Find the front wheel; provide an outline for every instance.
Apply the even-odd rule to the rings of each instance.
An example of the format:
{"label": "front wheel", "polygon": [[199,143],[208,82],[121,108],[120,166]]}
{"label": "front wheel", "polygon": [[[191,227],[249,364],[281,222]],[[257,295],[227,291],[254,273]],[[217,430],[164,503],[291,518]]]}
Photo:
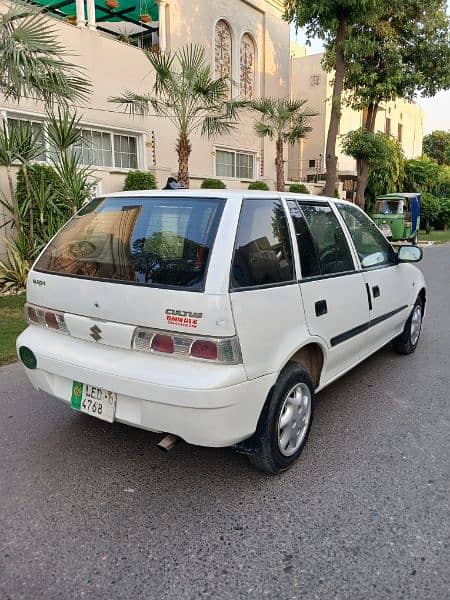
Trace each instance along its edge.
{"label": "front wheel", "polygon": [[314,386],[310,375],[303,365],[293,363],[287,366],[280,375],[272,391],[271,397],[263,412],[257,434],[260,438],[259,453],[249,455],[249,460],[257,469],[270,474],[275,474],[287,470],[297,460],[303,449],[309,434],[313,418],[315,399]]}
{"label": "front wheel", "polygon": [[418,298],[414,306],[413,310],[406,323],[402,334],[393,340],[393,346],[395,351],[400,354],[410,354],[415,351],[419,340],[421,331],[423,314],[423,303],[420,297]]}

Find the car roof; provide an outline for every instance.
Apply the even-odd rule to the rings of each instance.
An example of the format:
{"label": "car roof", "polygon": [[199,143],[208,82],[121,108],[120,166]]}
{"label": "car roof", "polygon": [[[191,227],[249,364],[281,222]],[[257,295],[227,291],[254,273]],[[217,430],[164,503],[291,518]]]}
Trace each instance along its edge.
{"label": "car roof", "polygon": [[107,194],[102,194],[102,197],[159,197],[163,196],[168,197],[225,198],[241,199],[242,198],[272,199],[277,198],[296,198],[306,200],[312,200],[315,202],[326,202],[339,200],[341,202],[346,202],[343,200],[329,197],[306,194],[301,194],[286,192],[266,191],[239,189],[185,189],[181,188],[176,190],[147,190],[133,191],[115,192]]}
{"label": "car roof", "polygon": [[376,199],[395,199],[412,198],[416,197],[420,195],[420,193],[416,192],[412,193],[408,192],[398,192],[396,193],[391,193],[379,196],[378,195]]}

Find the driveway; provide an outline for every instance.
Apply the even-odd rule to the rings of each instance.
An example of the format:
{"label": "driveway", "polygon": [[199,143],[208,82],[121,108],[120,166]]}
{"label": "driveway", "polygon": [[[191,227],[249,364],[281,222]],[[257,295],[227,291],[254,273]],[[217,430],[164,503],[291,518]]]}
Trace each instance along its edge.
{"label": "driveway", "polygon": [[276,598],[285,599],[448,599],[450,595],[449,503],[450,437],[450,245],[426,249],[422,267],[429,285],[429,299],[423,335],[415,355],[400,357],[387,347],[320,394],[312,435],[299,463],[285,475],[270,477],[252,471],[245,458],[227,449],[206,449],[180,444],[166,455],[154,445],[161,437],[118,424],[110,425],[73,412],[68,406],[32,390],[18,364],[0,369],[0,597],[7,599],[65,599],[78,598],[113,599]]}

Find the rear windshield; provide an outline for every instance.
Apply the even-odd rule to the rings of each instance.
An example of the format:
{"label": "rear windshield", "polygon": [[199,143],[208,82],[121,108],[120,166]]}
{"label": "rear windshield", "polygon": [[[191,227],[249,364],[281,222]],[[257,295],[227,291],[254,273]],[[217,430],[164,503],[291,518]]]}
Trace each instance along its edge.
{"label": "rear windshield", "polygon": [[210,198],[111,197],[94,200],[69,221],[53,240],[35,265],[35,270],[76,277],[138,284],[198,289],[203,289],[208,261],[214,240],[223,206],[223,200]]}

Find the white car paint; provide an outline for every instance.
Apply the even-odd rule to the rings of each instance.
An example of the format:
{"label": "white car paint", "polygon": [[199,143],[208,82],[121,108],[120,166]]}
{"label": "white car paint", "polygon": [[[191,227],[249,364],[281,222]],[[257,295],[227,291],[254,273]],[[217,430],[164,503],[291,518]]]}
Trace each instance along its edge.
{"label": "white car paint", "polygon": [[[35,388],[70,403],[72,380],[98,386],[118,394],[115,420],[149,430],[176,434],[190,443],[207,446],[228,446],[246,439],[254,433],[265,401],[281,370],[298,350],[310,343],[318,344],[325,359],[316,390],[322,389],[401,332],[419,292],[426,287],[421,272],[410,263],[363,271],[348,231],[344,231],[354,262],[354,272],[346,275],[302,279],[298,246],[293,242],[295,278],[287,284],[230,290],[230,271],[237,228],[243,199],[280,199],[287,214],[286,198],[330,204],[341,225],[343,221],[330,198],[268,192],[201,190],[178,190],[174,192],[131,192],[112,194],[107,197],[169,197],[222,198],[226,200],[209,262],[204,291],[197,292],[83,279],[37,271],[34,266],[28,277],[27,300],[30,304],[64,312],[69,334],[64,334],[32,323],[19,337],[16,345],[30,347],[37,359],[37,369],[24,369]],[[237,335],[243,357],[241,364],[217,364],[195,359],[185,360],[131,349],[136,326],[149,327],[172,333],[180,331],[176,323],[168,322],[167,309],[201,314],[194,335],[222,338]],[[331,342],[343,333],[400,308],[405,307],[393,316],[337,344]],[[369,311],[366,282],[370,288],[379,285],[381,295]],[[315,302],[326,298],[328,313],[319,317],[315,313]],[[91,337],[91,326],[101,327],[102,337],[97,343]],[[291,237],[295,239],[292,221],[288,218]]]}

